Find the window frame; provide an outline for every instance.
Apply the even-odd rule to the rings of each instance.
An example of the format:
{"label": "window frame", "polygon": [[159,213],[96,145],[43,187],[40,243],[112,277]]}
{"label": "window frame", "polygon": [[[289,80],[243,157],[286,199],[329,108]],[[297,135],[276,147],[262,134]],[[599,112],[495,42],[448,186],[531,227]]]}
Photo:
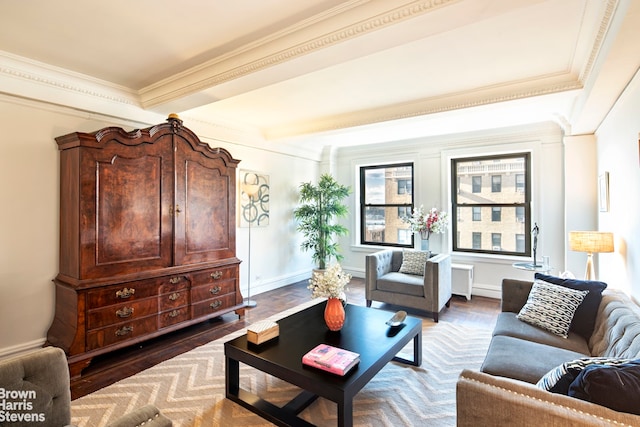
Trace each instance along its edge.
{"label": "window frame", "polygon": [[[359,182],[360,194],[359,201],[360,207],[359,211],[360,219],[360,228],[359,232],[361,245],[372,246],[378,246],[404,248],[414,248],[414,233],[411,233],[411,240],[409,244],[389,243],[377,241],[370,241],[366,240],[366,210],[373,207],[386,209],[396,207],[396,212],[400,213],[400,208],[408,209],[409,215],[414,211],[415,178],[415,165],[413,161],[408,162],[388,163],[383,164],[365,165],[359,166]],[[411,167],[411,203],[386,203],[382,204],[376,203],[366,203],[366,190],[365,175],[367,170],[393,168],[399,167]],[[396,191],[400,191],[397,187]]]}
{"label": "window frame", "polygon": [[[493,155],[478,155],[454,157],[450,158],[452,218],[451,220],[452,235],[459,236],[461,232],[458,228],[458,218],[461,214],[461,208],[474,208],[478,207],[482,208],[487,207],[491,208],[498,207],[511,207],[515,208],[522,207],[524,211],[524,231],[525,243],[524,252],[480,249],[466,247],[464,248],[459,247],[460,239],[453,239],[452,246],[453,252],[484,254],[523,257],[528,257],[532,256],[531,243],[531,233],[526,231],[531,229],[532,217],[531,203],[532,199],[532,170],[531,151],[519,151]],[[490,202],[458,203],[458,194],[460,190],[460,184],[457,174],[458,164],[462,163],[509,159],[524,158],[524,198],[523,203],[504,203]],[[473,192],[473,179],[478,173],[470,174],[472,187],[469,194],[478,194]],[[472,235],[484,233],[479,229],[471,229]],[[518,183],[514,183],[514,192],[521,192]],[[495,224],[502,223],[497,221],[491,221]],[[506,191],[502,185],[501,192]],[[474,241],[472,236],[472,247]]]}

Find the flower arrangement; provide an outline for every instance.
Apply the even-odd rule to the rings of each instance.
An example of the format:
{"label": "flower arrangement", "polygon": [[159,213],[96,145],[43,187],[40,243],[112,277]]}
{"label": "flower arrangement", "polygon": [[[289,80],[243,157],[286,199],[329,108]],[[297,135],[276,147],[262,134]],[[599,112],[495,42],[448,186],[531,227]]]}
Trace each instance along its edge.
{"label": "flower arrangement", "polygon": [[443,211],[438,211],[435,207],[425,213],[423,206],[421,205],[419,209],[414,209],[412,216],[403,218],[403,221],[409,223],[411,231],[421,233],[422,237],[426,239],[429,239],[431,233],[445,233],[449,223],[448,214]]}
{"label": "flower arrangement", "polygon": [[312,298],[326,297],[329,298],[343,298],[346,286],[352,278],[351,274],[345,273],[339,264],[335,264],[323,272],[318,272],[314,271],[312,277],[309,281],[308,289],[312,291]]}

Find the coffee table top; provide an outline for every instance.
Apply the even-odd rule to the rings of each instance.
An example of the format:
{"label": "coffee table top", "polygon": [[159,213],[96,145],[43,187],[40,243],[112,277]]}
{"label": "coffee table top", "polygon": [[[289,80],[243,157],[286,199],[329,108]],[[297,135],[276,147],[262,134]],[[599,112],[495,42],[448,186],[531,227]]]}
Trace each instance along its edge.
{"label": "coffee table top", "polygon": [[[327,329],[323,315],[326,303],[322,301],[317,304],[279,320],[279,337],[260,345],[255,345],[247,342],[246,334],[225,343],[225,354],[228,356],[322,396],[328,392],[327,388],[343,392],[348,389],[350,394],[354,394],[365,385],[374,375],[418,334],[422,332],[422,319],[408,316],[401,327],[392,328],[384,324],[394,313],[382,310],[347,304],[345,308],[346,314],[345,324],[340,332],[332,332]],[[303,365],[302,356],[320,343],[324,343],[355,352],[360,354],[360,363],[343,377]]]}

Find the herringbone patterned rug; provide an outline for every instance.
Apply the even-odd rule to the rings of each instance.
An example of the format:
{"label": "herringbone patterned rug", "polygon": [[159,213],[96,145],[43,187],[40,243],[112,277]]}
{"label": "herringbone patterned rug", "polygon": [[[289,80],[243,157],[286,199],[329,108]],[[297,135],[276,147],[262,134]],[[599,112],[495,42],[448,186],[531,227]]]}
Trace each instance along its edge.
{"label": "herringbone patterned rug", "polygon": [[[148,403],[153,403],[178,426],[273,426],[269,422],[225,398],[224,360],[223,343],[245,332],[240,331],[197,348],[72,402],[72,423],[80,427],[103,426],[129,411]],[[391,362],[363,388],[354,400],[354,426],[455,426],[455,388],[457,377],[463,368],[477,369],[481,364],[489,344],[491,331],[486,329],[476,329],[443,321],[436,324],[425,318],[423,325],[423,362],[421,367],[413,367]],[[281,406],[297,395],[300,389],[241,364],[241,386]],[[308,421],[318,426],[336,426],[336,404],[320,398],[300,415]],[[318,301],[311,301],[274,317],[274,321]],[[409,358],[411,348],[410,344],[406,349]]]}

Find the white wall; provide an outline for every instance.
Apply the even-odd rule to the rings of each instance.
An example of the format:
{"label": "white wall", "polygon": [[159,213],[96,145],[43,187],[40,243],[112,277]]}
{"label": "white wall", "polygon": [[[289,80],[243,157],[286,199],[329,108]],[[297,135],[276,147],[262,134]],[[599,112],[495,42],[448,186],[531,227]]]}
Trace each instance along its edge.
{"label": "white wall", "polygon": [[[535,202],[533,206],[533,221],[538,223],[541,231],[539,238],[538,256],[549,255],[555,272],[564,271],[565,246],[564,203],[564,188],[562,184],[564,172],[563,137],[561,129],[556,124],[546,123],[534,126],[496,130],[487,132],[420,139],[340,149],[338,157],[338,178],[343,184],[348,183],[356,189],[349,200],[353,215],[347,224],[352,231],[349,236],[341,241],[345,257],[342,266],[356,276],[364,277],[364,256],[381,248],[373,246],[358,245],[359,227],[357,216],[358,206],[358,167],[367,164],[378,164],[403,161],[413,161],[415,177],[414,188],[416,205],[423,205],[429,208],[434,206],[450,212],[449,166],[451,157],[467,155],[481,155],[528,151],[532,153],[533,184],[532,189]],[[451,255],[454,262],[474,265],[474,294],[499,298],[501,281],[505,277],[525,279],[533,279],[533,273],[514,269],[512,263],[524,261],[520,257],[471,255],[455,253]],[[430,249],[435,252],[452,252],[449,234],[431,236]]]}
{"label": "white wall", "polygon": [[610,208],[608,212],[598,212],[598,230],[614,232],[615,253],[598,255],[599,277],[611,286],[623,289],[630,293],[636,300],[640,300],[640,143],[640,74],[637,73],[596,133],[597,143],[598,175],[609,172],[610,183]]}
{"label": "white wall", "polygon": [[[0,95],[0,115],[3,125],[3,135],[0,141],[0,184],[3,207],[0,211],[0,351],[0,357],[40,346],[44,343],[54,312],[54,286],[52,280],[58,271],[59,189],[59,156],[55,137],[77,131],[92,132],[106,126],[119,126],[129,130],[163,122],[166,118],[158,115],[156,123],[142,123],[116,119],[112,117]],[[197,122],[192,127],[188,119],[183,117],[187,126],[213,147],[223,147],[240,161],[239,168],[259,171],[271,176],[270,223],[267,228],[252,228],[251,295],[310,277],[311,264],[310,255],[299,253],[300,236],[295,230],[291,212],[297,203],[296,190],[300,182],[316,179],[319,159],[298,154],[279,154],[277,150],[262,141],[253,141],[252,145],[243,141],[235,141],[218,128]],[[237,257],[244,261],[248,259],[248,228],[237,228]],[[242,262],[241,267],[241,288],[246,296],[248,262]],[[138,116],[145,117],[149,115],[146,111]]]}

